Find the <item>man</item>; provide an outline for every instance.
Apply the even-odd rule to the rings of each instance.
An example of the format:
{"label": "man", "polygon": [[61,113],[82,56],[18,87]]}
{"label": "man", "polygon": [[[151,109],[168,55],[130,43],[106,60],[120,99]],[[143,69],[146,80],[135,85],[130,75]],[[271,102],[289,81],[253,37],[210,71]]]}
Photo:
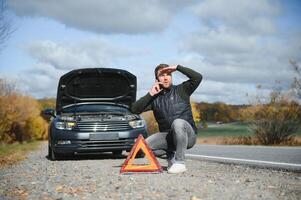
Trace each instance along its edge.
{"label": "man", "polygon": [[[161,64],[156,67],[155,72],[156,81],[148,93],[132,105],[132,112],[139,114],[144,111],[153,110],[155,118],[159,126],[160,132],[152,135],[146,139],[146,141],[156,156],[167,155],[168,167],[168,173],[181,173],[187,170],[185,164],[185,153],[186,149],[190,148],[195,144],[197,129],[193,120],[192,112],[190,102],[190,97],[191,95],[199,85],[202,79],[202,75],[188,68],[178,65],[173,65]],[[179,71],[190,79],[178,85],[172,85],[172,72]]]}

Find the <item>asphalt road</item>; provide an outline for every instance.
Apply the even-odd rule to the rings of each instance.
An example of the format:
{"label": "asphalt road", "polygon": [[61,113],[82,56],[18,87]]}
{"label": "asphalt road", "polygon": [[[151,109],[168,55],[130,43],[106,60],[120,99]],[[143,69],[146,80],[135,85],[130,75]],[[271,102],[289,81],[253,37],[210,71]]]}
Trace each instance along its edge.
{"label": "asphalt road", "polygon": [[202,145],[196,144],[193,148],[188,150],[186,154],[186,158],[201,160],[207,160],[225,163],[243,164],[250,165],[258,167],[271,168],[287,170],[296,171],[301,172],[301,147],[276,147],[256,146],[222,145]]}

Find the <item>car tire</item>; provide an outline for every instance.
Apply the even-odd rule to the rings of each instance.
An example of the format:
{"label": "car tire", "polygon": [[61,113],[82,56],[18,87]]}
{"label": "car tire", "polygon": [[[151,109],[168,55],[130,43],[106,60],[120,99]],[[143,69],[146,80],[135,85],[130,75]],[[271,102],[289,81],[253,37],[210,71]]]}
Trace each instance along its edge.
{"label": "car tire", "polygon": [[58,155],[54,152],[50,146],[48,146],[48,158],[52,161],[54,161],[58,159]]}
{"label": "car tire", "polygon": [[116,150],[112,152],[114,156],[118,156],[122,155],[122,152],[124,151],[120,150]]}

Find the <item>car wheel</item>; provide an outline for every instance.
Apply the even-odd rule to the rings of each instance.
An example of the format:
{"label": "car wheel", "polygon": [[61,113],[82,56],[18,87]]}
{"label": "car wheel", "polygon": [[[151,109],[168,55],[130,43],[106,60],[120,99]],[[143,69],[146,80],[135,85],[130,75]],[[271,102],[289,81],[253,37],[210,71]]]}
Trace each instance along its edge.
{"label": "car wheel", "polygon": [[119,156],[117,155],[122,155],[123,150],[122,152],[122,150],[118,150],[111,152],[114,154],[112,155]]}
{"label": "car wheel", "polygon": [[57,155],[52,149],[49,145],[48,148],[48,158],[53,161],[57,160]]}

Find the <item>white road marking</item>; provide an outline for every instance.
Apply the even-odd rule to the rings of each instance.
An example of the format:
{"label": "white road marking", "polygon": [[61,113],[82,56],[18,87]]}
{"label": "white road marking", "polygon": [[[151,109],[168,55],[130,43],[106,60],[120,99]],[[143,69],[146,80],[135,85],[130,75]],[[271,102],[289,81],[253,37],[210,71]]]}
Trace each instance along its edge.
{"label": "white road marking", "polygon": [[224,160],[232,161],[236,161],[249,162],[253,163],[268,164],[277,165],[286,166],[297,167],[301,167],[301,164],[288,163],[280,162],[263,161],[259,160],[240,159],[236,158],[221,157],[211,156],[202,155],[190,154],[186,154],[186,156],[198,158],[203,158],[212,159],[221,160],[226,161]]}
{"label": "white road marking", "polygon": [[241,145],[223,145],[207,144],[199,144],[200,147],[204,147],[208,146],[206,147],[222,148],[226,147],[227,148],[232,147],[237,148],[235,147],[239,148],[243,148],[242,147],[247,149],[248,148],[255,148],[260,149],[258,148],[273,149],[288,149],[297,150],[301,150],[301,147],[297,146],[292,147],[286,146],[268,146],[252,145],[245,146]]}

